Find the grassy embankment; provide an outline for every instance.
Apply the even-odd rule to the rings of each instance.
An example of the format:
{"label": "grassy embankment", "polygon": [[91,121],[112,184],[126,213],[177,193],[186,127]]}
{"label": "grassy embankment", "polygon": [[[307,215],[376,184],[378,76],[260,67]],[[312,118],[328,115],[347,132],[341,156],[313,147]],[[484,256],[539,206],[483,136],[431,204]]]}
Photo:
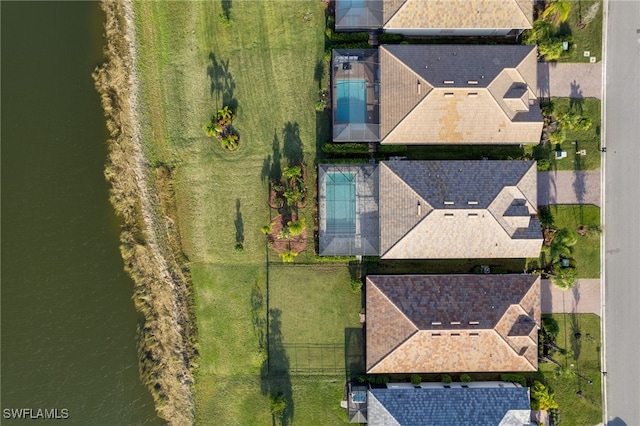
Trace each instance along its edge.
{"label": "grassy embankment", "polygon": [[[171,169],[177,200],[177,222],[190,263],[195,292],[199,335],[200,367],[196,376],[197,423],[206,424],[214,417],[219,424],[271,424],[269,393],[282,393],[286,400],[285,421],[302,423],[321,418],[324,424],[343,424],[347,416],[338,406],[344,381],[344,364],[334,372],[312,377],[296,372],[291,344],[328,347],[344,342],[344,328],[358,326],[359,296],[349,292],[349,275],[345,264],[316,267],[309,265],[268,265],[268,260],[280,262],[273,252],[268,250],[260,229],[274,214],[267,205],[268,179],[277,169],[302,159],[306,165],[310,201],[315,197],[315,160],[317,140],[327,140],[328,119],[313,110],[323,73],[324,41],[324,4],[311,0],[291,2],[135,2],[142,83],[144,138],[149,163]],[[238,111],[233,124],[241,136],[238,151],[225,152],[215,140],[205,137],[201,127],[223,103]],[[267,308],[270,312],[271,359],[263,364],[267,340]],[[297,257],[296,262],[314,261],[311,237],[308,250]],[[308,224],[313,224],[313,202],[301,211]],[[267,283],[277,294],[268,308]],[[245,248],[239,253],[233,249],[239,241]],[[289,359],[289,368],[283,368],[283,360]]]}
{"label": "grassy embankment", "polygon": [[[602,0],[583,0],[579,1],[571,1],[571,9],[568,20],[560,26],[558,33],[561,36],[571,36],[570,50],[557,61],[559,62],[589,62],[590,57],[595,57],[598,62],[602,61],[602,33],[603,11],[603,4]],[[585,51],[590,53],[588,57],[583,56]]]}
{"label": "grassy embankment", "polygon": [[[107,44],[105,48],[105,63],[96,69],[93,75],[97,90],[100,94],[110,138],[108,142],[109,153],[104,175],[111,184],[110,199],[117,213],[123,218],[124,224],[121,236],[121,253],[127,270],[135,284],[133,298],[136,308],[145,318],[139,327],[138,348],[140,376],[153,395],[158,415],[173,424],[184,425],[192,423],[194,417],[193,382],[192,372],[195,365],[197,332],[192,316],[192,294],[188,269],[180,245],[180,237],[178,231],[167,218],[176,207],[170,183],[170,171],[163,168],[156,170],[148,167],[142,154],[138,130],[135,69],[132,65],[135,54],[129,41],[133,38],[129,3],[105,1],[102,6],[106,16],[105,27]],[[151,184],[152,179],[157,181],[157,187]]]}

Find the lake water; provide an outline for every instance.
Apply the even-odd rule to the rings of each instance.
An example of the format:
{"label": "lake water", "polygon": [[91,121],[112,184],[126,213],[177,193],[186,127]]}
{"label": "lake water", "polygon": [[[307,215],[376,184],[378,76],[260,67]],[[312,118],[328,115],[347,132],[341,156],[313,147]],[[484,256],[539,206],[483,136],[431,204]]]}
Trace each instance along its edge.
{"label": "lake water", "polygon": [[102,58],[104,17],[97,3],[79,2],[1,2],[1,108],[2,177],[1,294],[1,388],[2,424],[18,424],[35,422],[6,420],[4,409],[68,409],[69,420],[41,421],[37,424],[122,425],[162,425],[154,411],[152,398],[140,381],[138,373],[135,330],[139,319],[131,300],[132,282],[124,272],[118,248],[119,224],[108,201],[108,188],[103,176],[107,135],[99,102],[90,74]]}

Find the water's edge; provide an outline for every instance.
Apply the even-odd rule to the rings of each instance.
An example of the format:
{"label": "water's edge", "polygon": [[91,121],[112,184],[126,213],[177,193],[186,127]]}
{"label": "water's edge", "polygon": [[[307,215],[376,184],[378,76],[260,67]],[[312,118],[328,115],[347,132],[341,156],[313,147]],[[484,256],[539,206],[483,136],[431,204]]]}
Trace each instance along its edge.
{"label": "water's edge", "polygon": [[97,91],[100,95],[110,136],[108,160],[105,169],[105,176],[110,184],[110,200],[117,213],[124,220],[120,249],[126,270],[135,283],[134,300],[136,308],[144,317],[144,325],[138,329],[138,348],[140,377],[153,396],[158,415],[170,424],[181,425],[192,424],[194,420],[193,373],[198,355],[196,347],[197,333],[193,304],[193,292],[186,258],[179,244],[180,239],[176,229],[167,221],[169,207],[174,201],[170,186],[157,181],[172,179],[170,169],[152,169],[145,157],[140,130],[138,102],[138,79],[136,71],[137,45],[135,30],[135,17],[131,1],[103,0],[101,6],[106,15],[105,28],[106,40],[104,64],[96,69],[93,75]]}

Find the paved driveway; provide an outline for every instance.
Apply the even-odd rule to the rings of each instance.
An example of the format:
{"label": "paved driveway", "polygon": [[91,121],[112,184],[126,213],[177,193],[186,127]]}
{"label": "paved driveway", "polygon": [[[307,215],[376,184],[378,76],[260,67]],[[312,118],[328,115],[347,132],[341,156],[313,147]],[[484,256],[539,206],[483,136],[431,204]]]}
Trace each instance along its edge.
{"label": "paved driveway", "polygon": [[538,172],[538,205],[543,206],[554,204],[592,204],[598,206],[601,204],[601,172],[599,169],[590,171],[560,171]]}
{"label": "paved driveway", "polygon": [[538,97],[561,97],[584,98],[591,97],[601,99],[601,94],[602,67],[601,62],[592,64],[590,63],[549,63],[543,62],[538,64]]}
{"label": "paved driveway", "polygon": [[563,290],[558,288],[549,280],[543,279],[541,282],[541,310],[543,314],[558,313],[593,313],[599,316],[601,315],[601,298],[600,279],[579,279],[575,286],[569,290]]}

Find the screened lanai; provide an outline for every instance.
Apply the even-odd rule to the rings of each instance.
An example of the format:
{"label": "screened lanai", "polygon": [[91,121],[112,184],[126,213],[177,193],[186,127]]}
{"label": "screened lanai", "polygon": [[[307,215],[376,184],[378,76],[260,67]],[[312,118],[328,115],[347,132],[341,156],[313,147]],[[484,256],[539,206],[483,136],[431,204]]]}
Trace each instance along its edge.
{"label": "screened lanai", "polygon": [[382,28],[383,14],[383,0],[336,0],[335,5],[335,25],[336,31],[349,31],[358,30],[377,29]]}
{"label": "screened lanai", "polygon": [[379,140],[379,80],[380,76],[377,49],[358,49],[352,50],[340,49],[333,51],[331,76],[332,80],[333,140],[337,142],[374,142]]}
{"label": "screened lanai", "polygon": [[321,256],[348,255],[379,255],[378,186],[377,165],[373,164],[360,165],[323,164],[319,166],[319,251]]}

